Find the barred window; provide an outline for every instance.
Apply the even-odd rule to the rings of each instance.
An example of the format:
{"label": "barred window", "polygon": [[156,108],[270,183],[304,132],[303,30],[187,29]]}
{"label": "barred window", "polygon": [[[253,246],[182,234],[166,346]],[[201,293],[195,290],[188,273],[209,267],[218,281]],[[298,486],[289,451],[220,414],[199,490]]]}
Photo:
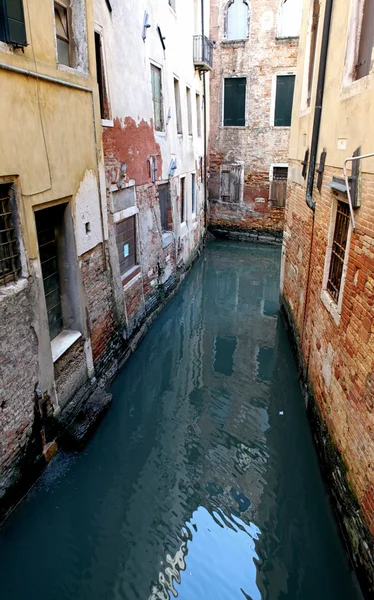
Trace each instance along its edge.
{"label": "barred window", "polygon": [[338,202],[333,241],[331,253],[331,259],[327,286],[327,290],[335,301],[338,303],[341,286],[343,271],[348,236],[350,217],[349,207],[348,204],[342,201],[338,201]]}
{"label": "barred window", "polygon": [[16,206],[13,192],[9,184],[0,184],[0,285],[5,285],[11,282],[17,281],[21,273],[21,268],[19,248],[15,223],[15,212]]}

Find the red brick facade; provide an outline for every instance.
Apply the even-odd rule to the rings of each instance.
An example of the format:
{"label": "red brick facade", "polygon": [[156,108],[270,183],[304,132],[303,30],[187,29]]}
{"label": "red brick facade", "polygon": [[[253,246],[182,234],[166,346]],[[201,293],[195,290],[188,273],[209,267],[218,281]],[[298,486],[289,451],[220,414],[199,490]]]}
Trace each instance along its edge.
{"label": "red brick facade", "polygon": [[[214,65],[210,86],[211,101],[210,112],[209,168],[210,175],[209,188],[209,198],[211,206],[210,225],[212,229],[282,232],[284,220],[284,209],[275,207],[269,197],[269,185],[272,164],[287,164],[289,133],[289,127],[273,127],[275,80],[277,74],[295,72],[298,49],[298,38],[277,38],[277,3],[267,0],[250,3],[249,40],[229,41],[225,37],[226,10],[229,3],[224,0],[211,0],[211,39],[215,42]],[[237,76],[246,78],[246,94],[245,127],[223,127],[224,78]],[[221,201],[221,167],[236,163],[241,164],[243,169],[239,203]]]}
{"label": "red brick facade", "polygon": [[[325,265],[329,233],[333,219],[334,202],[343,197],[324,185],[335,176],[343,177],[342,170],[328,166],[325,170],[321,194],[314,190],[315,216],[305,202],[305,187],[289,181],[283,251],[284,273],[283,304],[294,331],[303,368],[304,378],[310,390],[310,403],[316,402],[318,416],[330,439],[325,443],[331,444],[331,453],[320,447],[332,489],[357,568],[365,570],[374,558],[372,536],[374,533],[374,323],[374,209],[372,203],[374,195],[374,175],[364,173],[362,177],[361,208],[355,212],[356,228],[352,233],[347,251],[348,257],[340,314],[329,310],[329,305],[324,299],[324,274],[329,265]],[[352,495],[353,508],[347,511],[347,504]],[[317,435],[317,445],[323,445]],[[296,170],[300,166],[294,162]]]}

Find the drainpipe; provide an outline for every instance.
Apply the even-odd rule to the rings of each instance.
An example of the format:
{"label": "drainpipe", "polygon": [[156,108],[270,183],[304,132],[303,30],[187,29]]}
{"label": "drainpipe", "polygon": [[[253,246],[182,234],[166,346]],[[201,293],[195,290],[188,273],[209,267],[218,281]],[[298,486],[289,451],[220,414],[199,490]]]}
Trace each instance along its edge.
{"label": "drainpipe", "polygon": [[[203,113],[204,129],[204,141],[203,139],[204,147],[204,208],[204,226],[206,232],[207,226],[207,117],[206,94],[206,74],[204,70],[203,75],[203,85],[204,107]],[[202,46],[204,50],[205,21],[204,20],[204,0],[201,0],[201,18],[202,40]]]}
{"label": "drainpipe", "polygon": [[[317,88],[316,101],[314,119],[311,148],[311,153],[306,195],[306,203],[313,213],[309,259],[304,307],[303,322],[301,336],[301,346],[303,346],[306,325],[309,300],[313,248],[314,244],[315,222],[315,210],[316,206],[313,200],[313,192],[316,162],[320,130],[324,91],[327,60],[333,4],[333,0],[326,0],[326,4],[323,29]],[[310,349],[309,347],[308,356],[306,362],[306,379],[308,378],[310,355]]]}
{"label": "drainpipe", "polygon": [[331,19],[333,4],[333,0],[326,0],[326,4],[323,31],[321,49],[316,99],[311,147],[311,152],[306,195],[306,203],[311,210],[315,211],[315,203],[313,200],[313,192],[315,172],[317,152],[318,148],[321,120],[325,82],[326,67],[330,33]]}

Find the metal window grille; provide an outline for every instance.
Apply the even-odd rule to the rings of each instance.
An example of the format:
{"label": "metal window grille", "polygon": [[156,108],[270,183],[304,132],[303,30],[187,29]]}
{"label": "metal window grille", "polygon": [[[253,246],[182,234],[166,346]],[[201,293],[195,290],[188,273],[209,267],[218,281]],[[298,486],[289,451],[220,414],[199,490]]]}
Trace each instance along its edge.
{"label": "metal window grille", "polygon": [[21,273],[20,255],[14,219],[14,201],[10,185],[0,185],[0,285],[5,285],[11,282],[17,281]]}
{"label": "metal window grille", "polygon": [[53,339],[63,330],[63,315],[61,297],[61,287],[60,278],[57,236],[62,217],[61,207],[56,207],[38,211],[35,216],[37,231],[39,252],[48,320],[50,334],[50,338]]}
{"label": "metal window grille", "polygon": [[340,200],[338,203],[333,242],[329,275],[327,284],[327,288],[330,294],[335,301],[338,302],[340,292],[347,242],[350,218],[349,205],[341,201]]}

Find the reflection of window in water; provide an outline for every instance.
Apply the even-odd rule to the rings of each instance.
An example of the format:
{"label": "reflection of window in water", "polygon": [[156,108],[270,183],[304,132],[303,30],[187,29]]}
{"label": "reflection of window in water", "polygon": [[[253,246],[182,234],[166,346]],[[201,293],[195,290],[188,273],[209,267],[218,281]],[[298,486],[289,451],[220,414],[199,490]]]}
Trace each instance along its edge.
{"label": "reflection of window in water", "polygon": [[225,271],[227,272],[222,272],[217,276],[216,295],[216,304],[227,309],[236,309],[238,305],[239,278],[238,273],[231,271],[232,272]]}
{"label": "reflection of window in water", "polygon": [[234,360],[234,354],[236,347],[236,337],[226,336],[218,336],[215,338],[214,357],[214,362],[213,367],[215,372],[222,374],[226,376],[230,376],[233,374]]}
{"label": "reflection of window in water", "polygon": [[260,347],[257,358],[258,364],[258,375],[261,380],[266,381],[271,380],[273,371],[274,363],[274,348]]}
{"label": "reflection of window in water", "polygon": [[263,298],[261,304],[262,314],[266,316],[276,316],[278,312],[279,306],[279,282],[276,278],[272,279],[266,279],[263,290]]}

